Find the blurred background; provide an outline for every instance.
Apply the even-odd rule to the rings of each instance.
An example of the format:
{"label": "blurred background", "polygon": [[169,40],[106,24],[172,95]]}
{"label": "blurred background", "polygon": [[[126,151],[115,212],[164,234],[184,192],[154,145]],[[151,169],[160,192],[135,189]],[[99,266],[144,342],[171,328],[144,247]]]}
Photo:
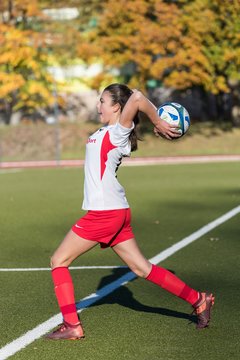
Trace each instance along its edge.
{"label": "blurred background", "polygon": [[121,82],[142,90],[157,106],[167,101],[177,101],[188,109],[192,123],[189,133],[181,139],[173,142],[155,138],[147,121],[143,117],[140,131],[143,139],[135,156],[219,155],[240,154],[240,0],[223,1],[217,0],[130,0],[71,0],[67,1],[35,0],[1,0],[0,5],[0,163],[17,161],[83,159],[85,144],[88,135],[98,127],[97,121],[96,104],[101,89],[113,82]]}

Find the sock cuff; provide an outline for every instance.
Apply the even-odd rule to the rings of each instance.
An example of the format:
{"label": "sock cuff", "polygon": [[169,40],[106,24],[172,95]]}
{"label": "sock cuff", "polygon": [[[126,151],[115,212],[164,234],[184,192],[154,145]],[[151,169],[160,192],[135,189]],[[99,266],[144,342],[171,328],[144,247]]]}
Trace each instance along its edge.
{"label": "sock cuff", "polygon": [[53,282],[55,286],[58,286],[64,283],[72,283],[72,280],[68,267],[57,267],[52,270],[52,276]]}
{"label": "sock cuff", "polygon": [[167,271],[165,269],[153,264],[152,263],[152,268],[149,274],[146,278],[146,280],[148,280],[157,284],[162,283],[164,281]]}
{"label": "sock cuff", "polygon": [[154,266],[155,266],[153,263],[150,271],[147,277],[146,276],[146,280],[152,281],[151,280],[152,274],[154,270]]}

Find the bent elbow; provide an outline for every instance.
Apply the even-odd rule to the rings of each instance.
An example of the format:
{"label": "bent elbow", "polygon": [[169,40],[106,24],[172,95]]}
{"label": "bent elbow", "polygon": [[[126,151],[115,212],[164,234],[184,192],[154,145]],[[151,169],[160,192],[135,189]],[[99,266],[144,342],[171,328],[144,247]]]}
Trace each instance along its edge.
{"label": "bent elbow", "polygon": [[134,90],[134,94],[133,92],[132,97],[133,102],[137,105],[137,108],[139,108],[139,105],[143,96],[142,92],[138,90]]}
{"label": "bent elbow", "polygon": [[139,90],[134,90],[133,96],[136,101],[139,101],[142,97],[143,95],[141,91]]}

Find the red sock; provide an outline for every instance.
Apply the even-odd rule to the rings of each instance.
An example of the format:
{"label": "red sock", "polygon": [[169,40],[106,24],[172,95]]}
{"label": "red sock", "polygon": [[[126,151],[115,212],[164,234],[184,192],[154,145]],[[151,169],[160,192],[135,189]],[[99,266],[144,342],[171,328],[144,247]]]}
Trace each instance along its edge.
{"label": "red sock", "polygon": [[146,279],[160,286],[164,289],[177,296],[188,302],[192,305],[197,301],[199,297],[199,293],[195,290],[191,288],[176,276],[169,271],[165,269],[155,265],[152,265],[152,269],[150,273]]}
{"label": "red sock", "polygon": [[52,275],[54,286],[54,288],[58,303],[64,319],[66,322],[73,325],[79,323],[75,302],[74,293],[74,289],[72,279],[68,267],[59,267],[52,270]]}

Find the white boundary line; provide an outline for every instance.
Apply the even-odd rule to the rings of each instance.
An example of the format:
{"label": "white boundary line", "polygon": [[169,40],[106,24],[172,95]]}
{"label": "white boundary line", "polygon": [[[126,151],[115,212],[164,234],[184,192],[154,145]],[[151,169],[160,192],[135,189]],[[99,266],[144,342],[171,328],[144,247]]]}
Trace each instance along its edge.
{"label": "white boundary line", "polygon": [[[59,313],[18,338],[0,349],[0,360],[4,360],[13,355],[45,334],[60,323],[62,320],[62,315]],[[148,260],[155,264],[166,259],[188,245],[201,237],[213,229],[240,213],[240,205],[213,221],[204,226],[197,231],[150,259]],[[137,277],[136,275],[131,271],[118,279],[100,289],[96,292],[80,300],[77,304],[78,311],[79,313],[104,297],[110,294],[121,286],[126,284]]]}
{"label": "white boundary line", "polygon": [[[0,272],[26,272],[43,271],[49,271],[52,269],[50,268],[0,268]],[[77,270],[94,269],[108,269],[123,268],[127,268],[127,266],[77,266],[75,267],[69,267],[70,270]]]}
{"label": "white boundary line", "polygon": [[0,168],[0,175],[3,174],[15,173],[22,172],[22,169],[18,168],[14,169],[15,168],[11,169],[1,169],[1,166]]}

